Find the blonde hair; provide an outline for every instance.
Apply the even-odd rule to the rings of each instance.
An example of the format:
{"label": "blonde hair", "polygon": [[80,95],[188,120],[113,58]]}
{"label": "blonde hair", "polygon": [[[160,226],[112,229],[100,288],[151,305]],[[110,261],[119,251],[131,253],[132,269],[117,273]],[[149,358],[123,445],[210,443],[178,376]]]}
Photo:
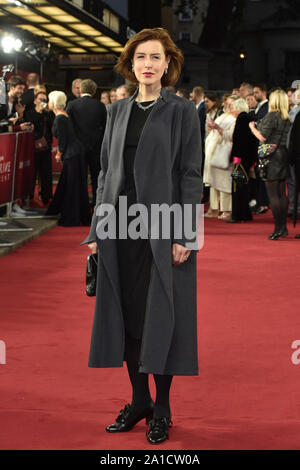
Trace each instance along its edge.
{"label": "blonde hair", "polygon": [[53,103],[53,107],[57,109],[62,110],[64,109],[66,105],[67,97],[65,93],[61,91],[52,91],[48,96],[49,102],[51,102]]}
{"label": "blonde hair", "polygon": [[234,110],[242,112],[249,112],[249,108],[247,102],[242,98],[237,98],[239,99],[234,99],[234,100],[231,105]]}
{"label": "blonde hair", "polygon": [[34,87],[34,95],[36,98],[37,94],[38,94],[42,92],[46,94],[47,94],[46,87],[43,85],[42,85],[39,84]]}
{"label": "blonde hair", "polygon": [[269,112],[276,112],[280,114],[282,119],[285,120],[289,120],[289,109],[288,96],[286,92],[284,90],[280,89],[276,89],[270,94],[269,99]]}

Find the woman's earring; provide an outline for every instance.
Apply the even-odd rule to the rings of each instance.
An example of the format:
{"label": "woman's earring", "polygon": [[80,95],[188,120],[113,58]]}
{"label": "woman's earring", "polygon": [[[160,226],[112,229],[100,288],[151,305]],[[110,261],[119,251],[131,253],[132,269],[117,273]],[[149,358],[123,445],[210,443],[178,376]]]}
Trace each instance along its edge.
{"label": "woman's earring", "polygon": [[134,74],[134,67],[132,65],[132,71]]}
{"label": "woman's earring", "polygon": [[164,72],[166,75],[168,71],[168,68],[166,68]]}

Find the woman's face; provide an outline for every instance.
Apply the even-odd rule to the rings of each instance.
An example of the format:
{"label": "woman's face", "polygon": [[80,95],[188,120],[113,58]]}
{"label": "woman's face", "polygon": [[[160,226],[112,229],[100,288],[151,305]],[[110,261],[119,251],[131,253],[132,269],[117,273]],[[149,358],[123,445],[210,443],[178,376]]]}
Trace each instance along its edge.
{"label": "woman's face", "polygon": [[254,96],[253,95],[249,95],[246,97],[246,101],[248,105],[249,109],[255,109],[257,105],[257,103]]}
{"label": "woman's face", "polygon": [[215,102],[214,102],[208,98],[206,96],[205,101],[205,106],[207,111],[211,110],[215,104]]}
{"label": "woman's face", "polygon": [[231,103],[230,108],[230,113],[236,118],[237,118],[241,111],[235,110],[232,105]]}
{"label": "woman's face", "polygon": [[231,104],[233,101],[233,99],[231,98],[227,98],[224,103],[224,108],[225,112],[230,113],[231,111]]}
{"label": "woman's face", "polygon": [[115,92],[114,90],[110,92],[110,99],[111,103],[115,102],[117,99],[116,90]]}
{"label": "woman's face", "polygon": [[164,49],[161,42],[157,40],[149,40],[140,44],[136,47],[132,61],[132,64],[134,68],[134,73],[138,82],[144,85],[161,86],[161,80],[165,70],[168,66],[170,59],[165,56]]}
{"label": "woman's face", "polygon": [[105,105],[110,104],[109,95],[107,92],[102,92],[101,95],[101,102],[105,104]]}

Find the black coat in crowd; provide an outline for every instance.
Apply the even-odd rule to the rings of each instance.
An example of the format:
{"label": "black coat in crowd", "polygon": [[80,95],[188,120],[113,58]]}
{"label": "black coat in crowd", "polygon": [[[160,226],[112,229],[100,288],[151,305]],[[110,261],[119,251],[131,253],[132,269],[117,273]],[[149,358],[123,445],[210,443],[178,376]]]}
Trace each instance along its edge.
{"label": "black coat in crowd", "polygon": [[105,105],[100,101],[88,95],[86,95],[80,98],[75,99],[69,102],[66,110],[71,118],[77,138],[81,141],[86,150],[93,150],[99,158],[99,155],[106,123],[106,114],[107,114]]}
{"label": "black coat in crowd", "polygon": [[24,120],[33,124],[34,126],[34,132],[35,140],[41,139],[44,136],[48,144],[48,149],[41,151],[35,150],[35,154],[34,158],[35,162],[34,167],[35,173],[34,180],[34,184],[31,195],[34,195],[34,188],[37,176],[39,173],[41,186],[41,193],[42,201],[46,204],[52,196],[52,160],[51,156],[52,136],[52,132],[51,130],[54,119],[54,115],[52,112],[42,111],[41,113],[36,111],[35,106],[27,108],[27,106],[24,113]]}
{"label": "black coat in crowd", "polygon": [[57,115],[54,121],[52,130],[53,134],[58,140],[58,148],[62,155],[63,168],[60,177],[52,202],[47,211],[47,215],[52,215],[60,213],[59,225],[70,226],[89,225],[91,220],[87,184],[86,171],[82,149],[82,145],[76,136],[70,118],[63,115]]}
{"label": "black coat in crowd", "polygon": [[[256,150],[257,146],[256,139],[253,135],[249,127],[249,122],[251,121],[251,117],[247,112],[242,112],[238,115],[233,135],[233,143],[231,156],[232,161],[234,156],[241,159],[241,163],[248,175],[249,175],[249,171],[255,160]],[[232,189],[232,220],[239,221],[245,221],[252,220],[252,215],[249,206],[249,189],[246,183],[243,187],[237,188],[233,180]]]}
{"label": "black coat in crowd", "polygon": [[264,117],[268,112],[269,103],[267,102],[260,107],[258,111],[255,115],[255,121],[258,121],[264,118]]}
{"label": "black coat in crowd", "polygon": [[93,195],[92,205],[94,206],[96,202],[97,180],[101,168],[100,159],[100,153],[106,122],[106,114],[107,116],[106,106],[100,101],[89,95],[85,95],[68,103],[66,110],[70,117],[77,137],[83,145],[84,153],[84,159],[87,172],[88,166],[90,171]]}
{"label": "black coat in crowd", "polygon": [[295,165],[295,174],[297,182],[298,190],[299,192],[300,190],[300,114],[299,112],[296,116],[291,130],[289,148],[290,162]]}
{"label": "black coat in crowd", "polygon": [[29,89],[25,91],[21,98],[21,103],[26,106],[26,110],[28,111],[30,109],[34,107],[34,88],[29,88]]}
{"label": "black coat in crowd", "polygon": [[253,135],[249,127],[249,122],[251,121],[251,117],[247,112],[242,112],[237,116],[236,124],[234,130],[232,139],[233,139],[232,151],[231,153],[232,157],[230,158],[236,157],[241,158],[241,162],[247,172],[249,172],[250,167],[254,162],[254,156],[256,153],[257,139]]}

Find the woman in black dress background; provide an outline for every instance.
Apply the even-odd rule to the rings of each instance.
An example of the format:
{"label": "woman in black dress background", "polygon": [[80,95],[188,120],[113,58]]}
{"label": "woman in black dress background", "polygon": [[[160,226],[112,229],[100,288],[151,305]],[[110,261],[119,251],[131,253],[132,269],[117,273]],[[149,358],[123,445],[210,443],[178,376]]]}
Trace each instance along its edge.
{"label": "woman in black dress background", "polygon": [[286,182],[289,175],[289,160],[288,151],[286,145],[288,132],[291,125],[288,109],[288,97],[284,90],[278,89],[270,93],[269,102],[269,111],[263,119],[258,123],[256,129],[254,121],[250,123],[250,129],[260,142],[270,144],[275,144],[279,147],[270,156],[270,162],[267,168],[267,176],[266,187],[274,220],[274,231],[267,239],[274,240],[288,236],[288,231],[286,225],[288,210],[288,199],[286,193]]}
{"label": "woman in black dress background", "polygon": [[46,215],[60,214],[58,225],[69,226],[89,225],[91,220],[91,215],[88,196],[86,172],[83,157],[84,153],[80,142],[77,138],[70,119],[65,110],[67,97],[62,91],[54,91],[49,94],[49,108],[54,111],[55,117],[52,130],[53,134],[58,140],[58,151],[55,160],[63,162],[63,167],[57,187],[52,201],[47,211]]}

